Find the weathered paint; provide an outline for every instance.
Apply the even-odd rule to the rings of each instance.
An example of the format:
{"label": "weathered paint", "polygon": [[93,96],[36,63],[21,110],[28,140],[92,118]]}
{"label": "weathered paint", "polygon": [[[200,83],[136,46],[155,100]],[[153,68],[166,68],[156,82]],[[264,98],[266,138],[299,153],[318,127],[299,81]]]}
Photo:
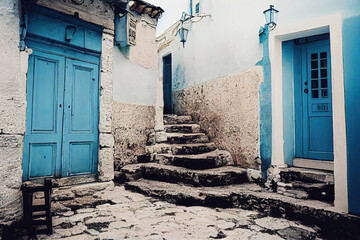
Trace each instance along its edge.
{"label": "weathered paint", "polygon": [[268,28],[266,27],[264,32],[260,36],[260,41],[263,46],[263,59],[256,64],[263,66],[263,72],[264,80],[261,85],[259,93],[260,95],[260,156],[262,164],[262,170],[263,176],[266,180],[267,169],[271,166],[272,144],[272,126],[271,103],[271,65],[269,55]]}
{"label": "weathered paint", "polygon": [[360,215],[360,163],[359,159],[360,153],[359,143],[360,129],[359,125],[360,119],[360,107],[359,103],[360,83],[359,81],[360,77],[360,71],[358,66],[360,54],[360,44],[359,46],[360,33],[358,30],[360,26],[360,16],[348,18],[343,21],[343,40],[344,62],[345,99],[346,119],[347,146],[348,160],[348,190],[349,212],[355,214]]}

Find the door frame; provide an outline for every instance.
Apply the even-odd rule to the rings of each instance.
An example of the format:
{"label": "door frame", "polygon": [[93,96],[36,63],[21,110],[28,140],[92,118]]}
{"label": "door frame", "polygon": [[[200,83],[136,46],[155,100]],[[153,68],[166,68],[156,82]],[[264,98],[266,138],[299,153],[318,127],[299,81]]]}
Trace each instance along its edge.
{"label": "door frame", "polygon": [[269,34],[269,51],[271,64],[272,96],[272,165],[278,166],[285,164],[285,152],[295,146],[288,146],[284,147],[284,120],[285,114],[283,110],[284,103],[283,100],[283,92],[282,43],[287,41],[309,36],[322,34],[326,33],[330,33],[330,50],[332,58],[331,66],[332,72],[332,97],[333,119],[333,135],[334,157],[335,195],[335,207],[342,211],[348,212],[347,152],[346,139],[345,104],[344,89],[342,37],[342,14],[332,15],[310,19],[295,23],[283,26],[279,26]]}
{"label": "door frame", "polygon": [[[170,82],[170,91],[171,89],[170,96],[170,113],[166,113],[166,114],[170,114],[174,113],[173,100],[173,94],[172,85],[173,81],[172,71],[173,73],[172,64],[172,55],[173,54],[169,53],[162,56],[162,66],[163,84],[163,100],[165,95],[164,93],[165,79],[164,73],[165,71],[165,66],[164,61],[165,63],[165,58],[170,58],[171,73],[170,76],[171,77]],[[164,102],[164,111],[165,109],[165,100]]]}
{"label": "door frame", "polygon": [[[110,46],[103,46],[107,41],[101,40],[101,47],[97,50],[80,47],[69,44],[65,42],[61,42],[27,32],[25,39],[25,41],[28,48],[27,52],[30,56],[33,51],[39,51],[44,53],[63,57],[68,59],[79,60],[85,63],[97,64],[97,72],[98,82],[96,87],[98,94],[96,101],[96,107],[95,112],[97,112],[94,124],[96,124],[97,132],[97,137],[94,145],[97,149],[96,153],[97,155],[97,160],[93,167],[95,173],[62,177],[58,179],[54,179],[55,185],[61,186],[82,183],[98,181],[100,173],[108,171],[103,171],[104,166],[100,163],[104,161],[99,154],[99,150],[100,135],[102,131],[100,131],[100,122],[101,116],[100,107],[101,79],[102,73],[101,68],[102,48],[106,47],[110,49]],[[33,11],[38,13],[58,19],[70,24],[76,24],[82,28],[94,31],[101,32],[101,35],[104,35],[102,28],[96,24],[83,21],[55,10],[36,5],[30,5],[29,12]],[[22,59],[23,62],[27,68],[25,71],[29,71],[29,57]],[[28,163],[25,163],[23,158],[22,168],[26,171]],[[43,177],[30,180],[35,182],[42,181]],[[25,174],[23,174],[23,179],[24,181]],[[26,85],[28,80],[26,76]],[[28,118],[28,114],[26,114],[26,119]],[[27,125],[27,119],[25,124]],[[110,96],[112,100],[112,95]]]}

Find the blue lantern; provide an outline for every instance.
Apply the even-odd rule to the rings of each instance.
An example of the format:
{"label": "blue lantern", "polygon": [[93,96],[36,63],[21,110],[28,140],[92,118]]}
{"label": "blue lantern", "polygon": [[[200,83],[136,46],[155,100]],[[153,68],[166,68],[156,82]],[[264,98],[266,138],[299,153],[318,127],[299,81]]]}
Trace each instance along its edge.
{"label": "blue lantern", "polygon": [[180,17],[181,26],[178,31],[177,33],[179,34],[180,38],[180,42],[184,43],[183,44],[183,48],[185,45],[186,40],[187,42],[188,32],[189,34],[189,29],[184,26],[184,22],[185,22],[191,19],[193,16],[190,15],[185,12],[183,12],[181,18]]}

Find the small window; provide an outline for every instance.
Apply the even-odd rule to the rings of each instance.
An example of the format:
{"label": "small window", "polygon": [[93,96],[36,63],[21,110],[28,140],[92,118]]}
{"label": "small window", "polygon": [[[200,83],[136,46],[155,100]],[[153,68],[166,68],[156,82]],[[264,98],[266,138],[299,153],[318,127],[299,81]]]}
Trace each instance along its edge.
{"label": "small window", "polygon": [[197,15],[200,11],[200,3],[197,3],[196,6],[196,13]]}

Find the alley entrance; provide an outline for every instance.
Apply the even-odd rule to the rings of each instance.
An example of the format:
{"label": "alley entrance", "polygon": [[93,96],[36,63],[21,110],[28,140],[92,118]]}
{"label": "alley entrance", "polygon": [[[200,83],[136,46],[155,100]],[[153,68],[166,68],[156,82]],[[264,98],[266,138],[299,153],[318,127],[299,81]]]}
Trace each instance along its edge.
{"label": "alley entrance", "polygon": [[[29,65],[27,79],[27,104],[26,129],[24,143],[23,168],[23,180],[29,180],[45,176],[56,177],[64,177],[87,174],[93,174],[97,173],[98,143],[99,101],[99,55],[71,46],[71,40],[76,44],[85,44],[84,38],[88,38],[91,43],[101,42],[101,36],[90,30],[77,26],[71,25],[67,22],[59,19],[44,15],[40,12],[35,11],[29,13],[29,32],[25,43],[33,52],[29,57]],[[50,40],[55,38],[64,42]],[[56,33],[49,29],[58,29]],[[50,32],[45,32],[48,27]]]}

